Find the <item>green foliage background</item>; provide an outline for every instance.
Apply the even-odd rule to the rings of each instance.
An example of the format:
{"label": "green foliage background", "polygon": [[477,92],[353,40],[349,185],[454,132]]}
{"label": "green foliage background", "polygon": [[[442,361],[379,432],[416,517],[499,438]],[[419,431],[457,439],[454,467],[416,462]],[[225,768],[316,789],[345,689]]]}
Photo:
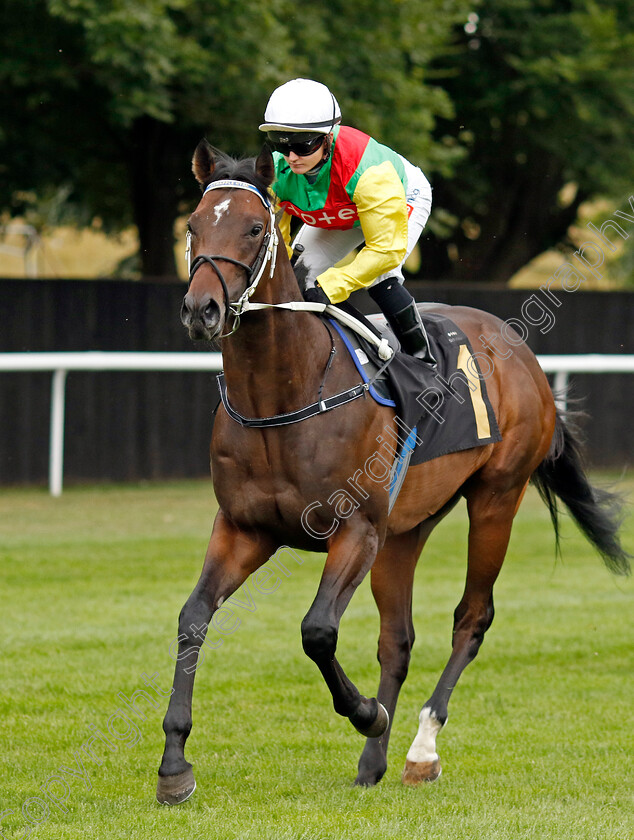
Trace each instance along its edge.
{"label": "green foliage background", "polygon": [[[0,10],[0,212],[13,216],[63,190],[65,215],[83,225],[98,215],[107,230],[120,230],[135,222],[139,230],[144,271],[151,275],[173,275],[173,221],[196,197],[186,160],[202,135],[224,150],[237,155],[256,154],[262,139],[256,130],[272,88],[301,74],[326,82],[337,94],[346,120],[392,146],[424,169],[436,188],[423,269],[425,278],[504,280],[536,254],[563,241],[581,202],[600,193],[621,206],[634,191],[634,6],[626,0],[395,0],[383,3],[361,0],[302,5],[280,0],[5,0]],[[574,182],[576,197],[561,207],[561,187]]]}

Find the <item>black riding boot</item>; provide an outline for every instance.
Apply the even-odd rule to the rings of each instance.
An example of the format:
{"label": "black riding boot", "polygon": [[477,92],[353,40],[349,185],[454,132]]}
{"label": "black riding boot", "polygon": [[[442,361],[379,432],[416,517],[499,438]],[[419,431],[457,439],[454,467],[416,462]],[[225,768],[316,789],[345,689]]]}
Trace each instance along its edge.
{"label": "black riding boot", "polygon": [[388,321],[400,342],[403,351],[435,367],[436,361],[431,352],[428,337],[420,314],[414,300],[407,307],[394,314],[386,315]]}
{"label": "black riding boot", "polygon": [[380,307],[399,341],[403,351],[435,367],[437,362],[432,355],[426,331],[413,297],[396,279],[389,279],[368,290],[370,295]]}

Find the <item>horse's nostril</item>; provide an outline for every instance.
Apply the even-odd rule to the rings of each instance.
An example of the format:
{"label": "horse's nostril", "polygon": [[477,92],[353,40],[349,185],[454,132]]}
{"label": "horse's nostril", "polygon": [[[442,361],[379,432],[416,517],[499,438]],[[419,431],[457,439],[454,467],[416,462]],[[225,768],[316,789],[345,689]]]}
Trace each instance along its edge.
{"label": "horse's nostril", "polygon": [[218,320],[219,316],[219,309],[214,300],[210,300],[204,308],[202,315],[203,315],[203,319],[207,326],[211,326],[216,324]]}
{"label": "horse's nostril", "polygon": [[201,300],[190,292],[183,299],[180,312],[181,322],[187,329],[191,338],[196,340],[203,339],[210,340],[217,331],[220,320],[220,309],[217,303],[206,295]]}
{"label": "horse's nostril", "polygon": [[180,314],[181,322],[186,326],[188,326],[191,320],[191,312],[187,297],[187,295],[183,300],[181,307]]}

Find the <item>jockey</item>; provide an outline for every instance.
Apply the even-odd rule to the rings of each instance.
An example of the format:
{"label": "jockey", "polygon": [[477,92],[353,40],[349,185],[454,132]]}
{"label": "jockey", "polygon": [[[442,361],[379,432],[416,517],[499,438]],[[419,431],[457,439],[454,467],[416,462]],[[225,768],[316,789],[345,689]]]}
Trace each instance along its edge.
{"label": "jockey", "polygon": [[[404,351],[434,365],[425,329],[412,295],[405,288],[402,267],[420,236],[431,210],[431,188],[423,172],[397,153],[354,128],[341,125],[341,112],[336,99],[326,86],[316,81],[300,78],[285,83],[271,94],[260,129],[266,135],[274,154],[276,176],[272,186],[280,209],[284,212],[279,224],[286,242],[290,242],[291,216],[298,217],[303,223],[292,244],[294,254],[300,254],[295,265],[298,275],[305,278],[304,298],[311,302],[336,303],[346,300],[354,290],[366,288],[396,334]],[[362,245],[350,263],[340,268],[334,265]]]}

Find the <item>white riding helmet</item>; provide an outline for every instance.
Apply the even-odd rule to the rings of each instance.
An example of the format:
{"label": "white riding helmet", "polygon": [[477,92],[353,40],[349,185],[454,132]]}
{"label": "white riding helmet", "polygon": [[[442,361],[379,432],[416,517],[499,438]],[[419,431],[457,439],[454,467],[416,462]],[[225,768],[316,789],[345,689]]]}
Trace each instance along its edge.
{"label": "white riding helmet", "polygon": [[341,121],[341,112],[337,100],[326,86],[313,80],[298,78],[281,85],[272,94],[268,102],[264,117],[265,122],[258,127],[262,131],[276,131],[311,132],[327,134]]}

